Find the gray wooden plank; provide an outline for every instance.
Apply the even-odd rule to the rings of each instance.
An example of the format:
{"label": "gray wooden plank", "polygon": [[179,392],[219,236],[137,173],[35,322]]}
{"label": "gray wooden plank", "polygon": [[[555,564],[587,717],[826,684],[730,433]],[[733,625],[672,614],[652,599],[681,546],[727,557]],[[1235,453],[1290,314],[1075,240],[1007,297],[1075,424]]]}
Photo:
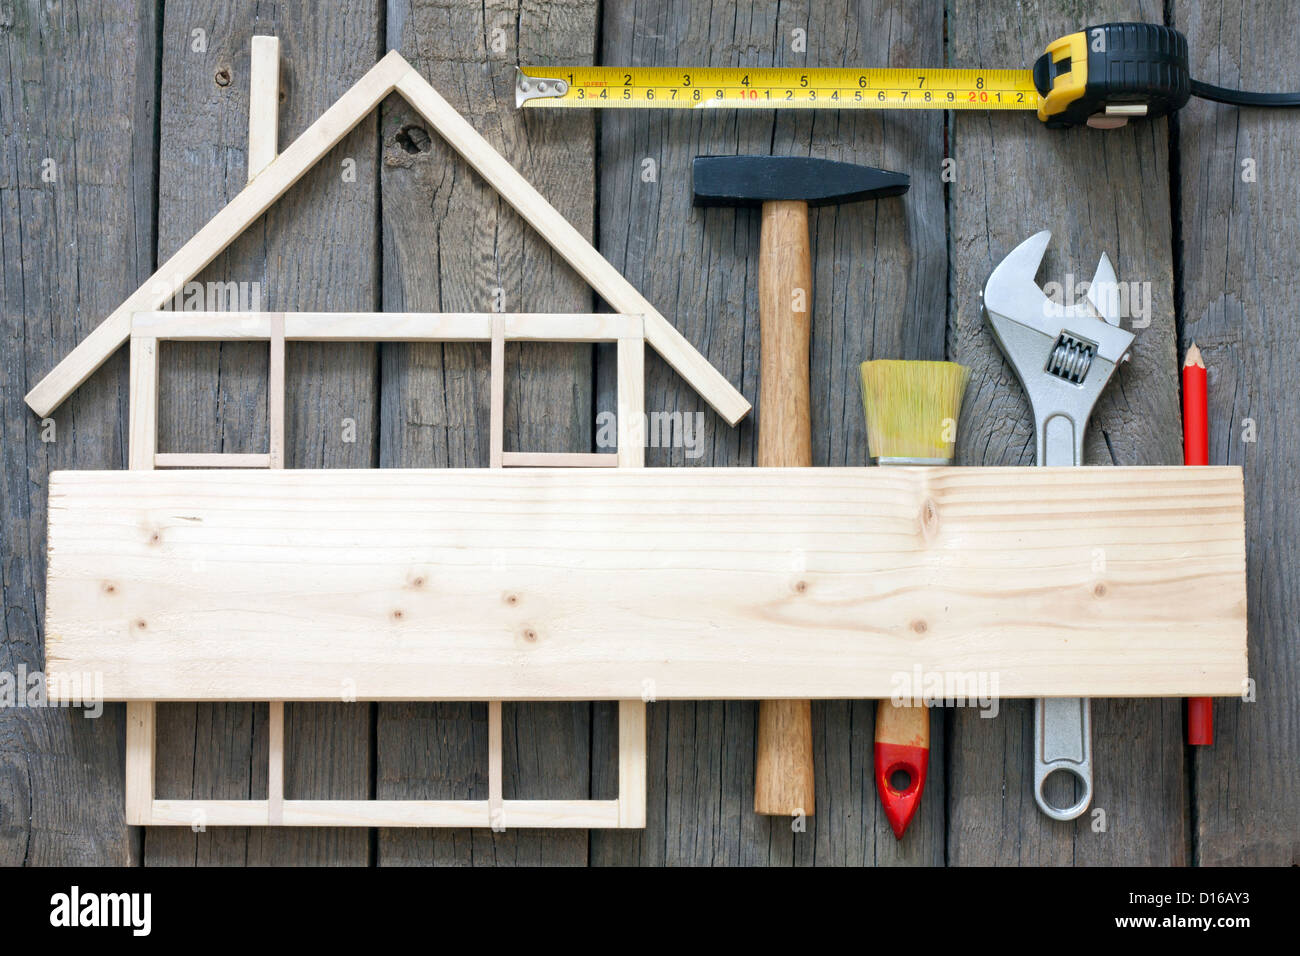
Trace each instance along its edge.
{"label": "gray wooden plank", "polygon": [[[1293,620],[1300,599],[1297,554],[1288,534],[1293,527],[1297,484],[1294,450],[1300,442],[1300,420],[1293,401],[1297,382],[1294,345],[1300,326],[1300,298],[1291,279],[1300,271],[1300,252],[1295,241],[1296,198],[1300,185],[1294,158],[1300,150],[1300,125],[1294,111],[1244,110],[1195,100],[1179,114],[1177,156],[1182,234],[1182,347],[1195,342],[1203,350],[1209,374],[1212,464],[1240,464],[1245,470],[1250,675],[1256,683],[1256,701],[1216,700],[1215,745],[1193,749],[1193,789],[1196,861],[1203,865],[1296,865],[1300,860],[1300,796],[1294,778],[1300,759],[1300,723],[1297,718],[1300,655]],[[1300,72],[1294,60],[1294,39],[1300,30],[1300,8],[1281,2],[1234,5],[1211,1],[1173,4],[1174,25],[1188,35],[1193,76],[1216,85],[1254,90],[1300,90]],[[1247,443],[1248,418],[1255,423],[1257,441]]]}
{"label": "gray wooden plank", "polygon": [[[158,251],[161,262],[245,186],[249,48],[252,35],[265,32],[282,38],[280,145],[287,145],[377,60],[381,15],[376,0],[360,0],[343,9],[193,1],[167,5],[164,21]],[[367,310],[378,308],[377,116],[366,119],[201,275],[200,281],[260,282],[260,309]],[[263,451],[266,446],[266,348],[258,344],[175,345],[164,351],[158,447],[178,451]],[[374,346],[296,344],[287,351],[287,467],[367,467],[377,458],[377,362]],[[266,789],[266,705],[210,704],[160,707],[158,795],[180,797],[261,797]],[[286,797],[291,798],[363,798],[371,795],[371,707],[344,703],[286,707]],[[365,830],[217,828],[197,833],[181,828],[153,828],[146,834],[146,863],[365,863],[370,855]],[[206,51],[194,49],[194,30],[204,30]],[[346,441],[344,418],[355,422],[355,441]]]}
{"label": "gray wooden plank", "polygon": [[[602,114],[600,196],[602,252],[753,402],[758,384],[757,278],[758,214],[754,211],[692,209],[690,162],[698,154],[765,153],[811,155],[895,169],[913,174],[913,189],[904,199],[815,210],[811,218],[814,267],[812,370],[814,460],[817,465],[866,464],[867,448],[856,367],[869,358],[939,358],[943,357],[946,261],[943,188],[938,176],[943,130],[942,114],[713,112],[703,114],[626,112]],[[666,703],[650,707],[649,825],[644,833],[593,833],[593,863],[689,864],[942,863],[944,834],[943,723],[935,719],[934,764],[921,814],[902,842],[896,842],[880,809],[871,775],[874,701],[835,701],[813,704],[817,808],[804,833],[793,833],[790,821],[756,816],[752,811],[756,706],[751,702]],[[603,18],[602,62],[611,65],[778,66],[937,63],[943,58],[941,3],[838,3],[606,3]],[[649,448],[647,465],[753,465],[758,410],[736,430],[730,429],[661,360],[648,359],[647,410],[704,415],[706,444],[698,459],[680,449]],[[602,406],[610,405],[610,355],[601,353]],[[806,31],[806,53],[792,51],[793,30]],[[657,183],[641,180],[646,158],[657,164]]]}
{"label": "gray wooden plank", "polygon": [[[121,467],[125,459],[126,355],[115,356],[53,415],[53,432],[31,413],[22,396],[153,270],[155,10],[154,2],[114,0],[89,11],[69,5],[22,3],[0,4],[0,307],[0,542],[0,668],[11,678],[43,667],[46,478],[53,469]],[[102,865],[130,863],[136,852],[123,812],[123,706],[109,704],[97,720],[70,709],[0,706],[0,863],[7,865]]]}
{"label": "gray wooden plank", "polygon": [[[1033,464],[1034,444],[1025,396],[980,319],[978,293],[995,264],[1018,243],[1043,227],[1055,232],[1039,281],[1089,280],[1101,252],[1109,253],[1121,281],[1148,283],[1151,294],[1150,326],[1139,330],[1131,362],[1120,370],[1097,406],[1088,435],[1087,461],[1120,465],[1167,464],[1181,461],[1172,289],[1171,225],[1166,121],[1140,122],[1115,131],[1050,131],[1028,114],[953,113],[949,124],[956,179],[949,191],[952,309],[949,316],[949,356],[973,367],[958,447],[959,464]],[[954,711],[950,758],[949,860],[958,864],[1176,864],[1186,862],[1187,815],[1179,702],[1136,700],[1093,702],[1094,809],[1104,811],[1106,831],[1094,832],[1091,812],[1073,823],[1055,823],[1038,812],[1032,793],[1032,709],[1029,701],[1004,701],[998,719],[982,719],[974,709]],[[998,7],[955,0],[948,5],[949,65],[999,67],[1030,64],[1053,38],[1084,28],[1079,11],[1046,1]],[[1152,2],[1106,2],[1085,11],[1093,24],[1122,19],[1162,22],[1162,5]]]}
{"label": "gray wooden plank", "polygon": [[[383,109],[383,297],[385,310],[506,311],[590,311],[594,295],[555,253],[404,103],[393,97]],[[503,0],[481,4],[390,0],[387,8],[389,45],[400,52],[585,235],[591,236],[594,212],[594,123],[589,115],[523,115],[513,108],[514,67],[521,62],[591,63],[597,26],[595,0],[568,0],[562,3]],[[489,350],[483,345],[384,346],[382,358],[381,465],[487,467]],[[378,708],[378,794],[380,798],[483,797],[486,793],[486,707],[472,704],[383,705]],[[585,346],[510,346],[506,355],[506,449],[533,451],[592,449],[592,350]],[[589,796],[590,704],[508,704],[504,709],[504,797],[579,798]],[[379,864],[584,864],[588,856],[586,831],[385,830],[378,833]]]}

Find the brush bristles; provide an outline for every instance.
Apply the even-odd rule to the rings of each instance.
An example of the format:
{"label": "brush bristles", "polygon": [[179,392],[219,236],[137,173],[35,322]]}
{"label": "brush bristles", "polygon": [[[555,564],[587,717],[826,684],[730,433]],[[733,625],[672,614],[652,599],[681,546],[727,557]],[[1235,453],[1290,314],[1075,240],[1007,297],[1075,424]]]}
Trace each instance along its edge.
{"label": "brush bristles", "polygon": [[963,396],[971,371],[958,363],[890,360],[880,360],[861,363],[861,380],[870,456],[877,458],[910,458],[951,460],[953,456],[957,422]]}

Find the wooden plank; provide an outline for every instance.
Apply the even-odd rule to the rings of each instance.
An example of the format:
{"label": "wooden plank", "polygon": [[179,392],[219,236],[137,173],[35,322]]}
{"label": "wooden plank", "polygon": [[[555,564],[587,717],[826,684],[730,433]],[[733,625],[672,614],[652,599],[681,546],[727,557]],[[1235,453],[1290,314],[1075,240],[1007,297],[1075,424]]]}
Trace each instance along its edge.
{"label": "wooden plank", "polygon": [[[1127,466],[1181,463],[1177,368],[1174,345],[1172,247],[1166,120],[1134,123],[1123,129],[1056,136],[1027,115],[952,113],[949,122],[954,181],[949,187],[950,266],[954,280],[949,318],[949,357],[973,368],[958,437],[957,465],[1033,464],[1033,431],[1023,391],[980,319],[978,292],[998,261],[1031,234],[1048,227],[1055,233],[1039,281],[1087,282],[1103,251],[1112,258],[1119,280],[1148,295],[1147,309],[1135,310],[1123,323],[1151,322],[1139,329],[1132,356],[1102,395],[1088,428],[1086,461]],[[1097,701],[1093,703],[1093,809],[1072,823],[1056,823],[1038,812],[1032,793],[1033,740],[1031,704],[1010,703],[995,722],[966,707],[952,711],[948,860],[963,865],[1175,865],[1186,861],[1187,820],[1180,710],[1178,701]],[[952,5],[947,20],[950,62],[968,67],[1031,63],[1049,39],[1080,29],[1078,11],[1040,2],[1014,7]],[[1163,21],[1162,5],[1152,0],[1130,0],[1109,5],[1103,20]],[[1071,802],[1071,784],[1050,797],[1058,806]]]}
{"label": "wooden plank", "polygon": [[131,339],[129,383],[129,467],[133,469],[151,469],[155,466],[158,426],[159,381],[158,340],[137,335]]}
{"label": "wooden plank", "polygon": [[617,467],[621,464],[619,455],[612,453],[541,453],[507,452],[502,455],[501,466],[506,467],[573,468],[610,468]]}
{"label": "wooden plank", "polygon": [[[1300,562],[1293,546],[1276,546],[1296,534],[1292,507],[1299,483],[1291,451],[1300,439],[1300,423],[1288,408],[1299,378],[1292,352],[1300,324],[1300,296],[1293,282],[1278,280],[1300,269],[1300,248],[1294,240],[1298,178],[1295,161],[1300,139],[1294,111],[1238,109],[1195,100],[1179,115],[1177,149],[1174,158],[1182,228],[1182,347],[1197,343],[1209,369],[1211,462],[1241,464],[1245,470],[1251,678],[1257,682],[1253,701],[1215,701],[1215,745],[1193,749],[1191,798],[1194,806],[1193,861],[1203,865],[1293,865],[1300,857],[1300,794],[1293,779],[1300,760],[1300,728],[1295,720],[1300,653],[1294,630]],[[1300,8],[1276,1],[1238,7],[1219,2],[1189,3],[1179,0],[1172,6],[1174,25],[1188,34],[1194,75],[1205,82],[1233,88],[1277,90],[1300,88],[1296,62],[1286,54],[1300,26]]]}
{"label": "wooden plank", "polygon": [[[348,135],[315,122],[372,67],[383,42],[378,0],[362,0],[342,16],[318,6],[268,5],[242,0],[216,7],[204,0],[179,0],[166,6],[162,36],[183,37],[199,25],[207,31],[208,52],[198,56],[184,43],[164,43],[160,118],[159,263],[175,255],[222,218],[284,171],[298,144],[322,146],[337,133],[338,145],[312,168],[194,280],[201,282],[259,282],[261,292],[237,308],[272,311],[376,312],[383,307],[378,288],[377,115],[373,113]],[[218,345],[171,344],[163,350],[163,402],[159,447],[169,451],[266,453],[269,441],[267,345],[247,342]],[[376,460],[376,346],[298,343],[286,350],[286,467],[371,467]],[[270,718],[266,704],[170,704],[159,708],[159,797],[184,799],[245,799],[266,797]],[[370,706],[342,703],[347,688],[341,685],[331,704],[285,706],[285,798],[372,796]],[[371,852],[364,832],[209,829],[198,834],[182,826],[146,834],[145,861],[152,865],[366,863]],[[244,184],[251,36],[272,33],[283,37],[281,127],[288,148],[250,184]],[[223,87],[213,80],[221,67],[229,69],[230,83]]]}
{"label": "wooden plank", "polygon": [[152,822],[152,807],[155,795],[156,737],[156,705],[151,701],[140,701],[127,704],[126,739],[125,815],[127,824],[146,825]]}
{"label": "wooden plank", "polygon": [[263,453],[160,453],[153,456],[153,463],[156,468],[225,468],[233,469],[254,468],[272,468],[272,455]]}
{"label": "wooden plank", "polygon": [[[1232,695],[1245,675],[1242,488],[1237,469],[1139,469],[633,469],[361,471],[62,472],[52,475],[46,657],[51,673],[102,672],[106,699],[330,699],[351,679],[358,699],[611,699],[653,680],[657,699],[889,697],[901,674],[996,674],[1001,697]],[[1104,571],[1094,565],[1096,548],[1108,557]]]}
{"label": "wooden plank", "polygon": [[24,398],[37,415],[48,415],[122,344],[129,333],[131,313],[159,308],[228,246],[375,108],[393,90],[397,80],[410,69],[400,56],[392,52],[379,61],[201,229],[51,370]]}
{"label": "wooden plank", "polygon": [[[590,314],[597,304],[590,288],[458,155],[415,110],[396,96],[384,105],[382,170],[384,309],[500,311],[505,322],[516,309]],[[509,161],[519,166],[582,236],[591,239],[594,208],[594,119],[588,114],[529,116],[513,108],[514,66],[519,62],[592,62],[597,20],[596,0],[579,0],[558,6],[495,0],[479,6],[409,0],[389,7],[390,40]],[[381,464],[388,467],[486,467],[490,465],[490,346],[456,345],[384,346]],[[387,798],[487,796],[487,708],[482,704],[379,704],[377,796]],[[593,451],[591,346],[508,343],[502,357],[502,448],[550,451]],[[503,798],[588,798],[590,793],[590,705],[503,703]],[[380,865],[586,864],[589,840],[584,832],[477,831],[473,834],[381,830],[375,855]],[[507,49],[497,53],[489,44],[496,30],[504,31]],[[467,55],[479,65],[466,71]]]}
{"label": "wooden plank", "polygon": [[500,468],[504,466],[504,457],[505,404],[504,391],[506,378],[504,324],[502,319],[493,317],[490,364],[490,436],[489,440],[490,468]]}
{"label": "wooden plank", "polygon": [[602,314],[560,314],[502,315],[504,336],[510,341],[561,342],[608,342],[631,337],[644,338],[644,318],[638,315],[600,313]]}
{"label": "wooden plank", "polygon": [[618,792],[619,826],[627,828],[645,827],[646,819],[646,789],[647,785],[646,764],[646,703],[640,700],[625,700],[618,703]]}
{"label": "wooden plank", "polygon": [[[751,400],[757,393],[759,360],[757,278],[758,210],[694,209],[689,164],[697,154],[808,154],[911,173],[911,191],[897,200],[813,209],[812,359],[814,464],[867,464],[857,365],[869,358],[941,358],[947,279],[941,112],[866,113],[602,111],[600,169],[600,250]],[[932,777],[920,817],[901,843],[892,839],[869,773],[874,702],[818,702],[813,709],[819,811],[796,833],[790,821],[754,817],[754,704],[668,703],[651,708],[651,764],[667,768],[650,803],[647,835],[593,834],[594,864],[750,865],[944,863],[943,776]],[[792,5],[770,0],[701,4],[675,0],[652,5],[613,0],[602,5],[602,63],[644,66],[842,66],[945,63],[944,4],[939,0],[888,0],[866,7],[848,0]],[[755,462],[755,432],[748,422],[731,431],[652,356],[647,361],[646,403],[651,413],[705,414],[695,447],[657,445],[652,438],[647,464],[747,466]],[[610,349],[600,368],[601,408],[614,409],[615,355]],[[793,51],[794,29],[805,30],[806,52]],[[942,761],[941,741],[935,739],[932,759]]]}
{"label": "wooden plank", "polygon": [[247,178],[250,182],[274,160],[278,152],[278,127],[280,83],[280,40],[274,36],[253,36],[251,46]]}
{"label": "wooden plank", "polygon": [[283,314],[272,314],[271,319],[267,384],[269,449],[268,456],[268,468],[283,468],[285,463],[285,421],[286,387],[285,360],[286,356],[285,321]]}
{"label": "wooden plank", "polygon": [[285,758],[284,751],[284,703],[280,701],[271,701],[268,706],[268,765],[267,788],[268,795],[267,804],[267,823],[272,826],[280,825],[283,819]]}
{"label": "wooden plank", "polygon": [[641,339],[625,338],[618,342],[616,356],[617,363],[616,386],[618,441],[617,462],[620,467],[643,467],[645,463],[645,375],[644,343]]}
{"label": "wooden plank", "polygon": [[[32,383],[153,270],[154,155],[157,4],[111,0],[74,13],[66,4],[4,4],[0,19],[0,283],[0,529],[3,540],[0,612],[0,668],[11,674],[37,674],[43,668],[46,472],[52,468],[123,468],[127,459],[127,357],[124,352],[87,383],[79,395],[48,422],[32,415],[21,398]],[[122,866],[137,860],[138,836],[123,820],[123,707],[109,706],[99,719],[86,719],[81,708],[5,706],[0,715],[0,866]]]}
{"label": "wooden plank", "polygon": [[171,341],[270,340],[273,323],[278,319],[284,321],[286,341],[349,342],[441,342],[490,341],[492,320],[501,320],[504,339],[515,341],[560,342],[610,342],[627,337],[642,337],[643,319],[634,315],[575,313],[478,313],[298,312],[278,313],[228,311],[144,312],[132,315],[132,331]]}
{"label": "wooden plank", "polygon": [[489,819],[494,829],[504,826],[504,819],[502,813],[502,768],[503,764],[502,741],[502,705],[500,701],[488,701],[488,805]]}

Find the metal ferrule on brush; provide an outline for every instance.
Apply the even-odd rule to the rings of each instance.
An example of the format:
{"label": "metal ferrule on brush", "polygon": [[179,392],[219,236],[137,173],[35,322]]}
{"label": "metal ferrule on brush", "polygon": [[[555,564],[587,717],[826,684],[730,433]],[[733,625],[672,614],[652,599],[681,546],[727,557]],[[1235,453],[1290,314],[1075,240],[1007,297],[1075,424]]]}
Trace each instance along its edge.
{"label": "metal ferrule on brush", "polygon": [[874,464],[891,466],[898,465],[931,466],[945,466],[951,463],[951,458],[892,457],[884,456],[876,456],[871,459]]}

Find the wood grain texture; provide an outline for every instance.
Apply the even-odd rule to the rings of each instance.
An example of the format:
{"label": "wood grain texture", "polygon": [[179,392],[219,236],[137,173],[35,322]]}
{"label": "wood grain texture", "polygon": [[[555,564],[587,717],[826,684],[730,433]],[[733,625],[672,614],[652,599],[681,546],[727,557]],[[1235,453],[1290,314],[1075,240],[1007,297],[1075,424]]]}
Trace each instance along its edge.
{"label": "wood grain texture", "polygon": [[[1133,124],[1120,130],[1051,132],[1025,115],[952,113],[948,126],[956,179],[949,189],[951,296],[949,357],[973,368],[958,439],[957,465],[1033,464],[1034,441],[1024,393],[979,317],[978,293],[995,264],[1022,240],[1044,227],[1055,232],[1039,282],[1089,281],[1101,252],[1109,253],[1121,282],[1145,283],[1150,292],[1150,326],[1139,329],[1132,360],[1119,371],[1097,404],[1087,438],[1086,461],[1119,465],[1172,464],[1181,460],[1173,291],[1166,120]],[[1032,792],[1032,715],[1029,703],[1011,703],[995,721],[964,708],[953,712],[948,859],[957,864],[1176,864],[1186,861],[1187,825],[1180,705],[1175,701],[1095,701],[1093,708],[1094,809],[1071,824],[1054,823],[1037,811]],[[1002,6],[954,0],[948,5],[949,64],[990,67],[1031,63],[1048,41],[1092,21],[1127,20],[1162,21],[1162,5],[1154,2],[1107,2],[1081,11],[1046,1]],[[1104,833],[1091,829],[1098,809],[1106,814]]]}
{"label": "wood grain texture", "polygon": [[984,674],[986,697],[1234,694],[1245,676],[1245,573],[1239,469],[1134,469],[549,469],[58,472],[51,476],[47,657],[50,673],[98,673],[107,700],[329,700],[349,686],[358,700],[569,700],[626,698],[649,683],[658,699],[892,697],[902,674],[927,681]]}
{"label": "wood grain texture", "polygon": [[[943,352],[946,262],[943,186],[938,177],[943,138],[942,113],[608,112],[601,113],[600,250],[753,402],[759,381],[758,288],[759,213],[755,210],[692,209],[690,164],[694,155],[749,153],[813,155],[912,173],[912,190],[903,198],[812,210],[812,440],[814,465],[867,464],[857,365],[869,358],[938,358]],[[871,777],[872,702],[821,702],[813,706],[817,809],[804,832],[792,832],[791,821],[753,816],[755,703],[663,703],[649,708],[652,781],[646,834],[593,833],[593,864],[768,864],[944,862],[942,780],[932,780],[932,796],[903,845],[895,840],[878,806]],[[709,4],[612,0],[602,7],[602,63],[637,66],[769,66],[943,63],[942,2],[722,2]],[[695,459],[682,447],[648,447],[647,464],[744,466],[756,463],[756,415],[730,429],[654,356],[647,358],[647,410],[704,415],[703,455]],[[613,350],[600,349],[600,407],[613,407]],[[791,52],[792,29],[806,30],[807,52]],[[655,163],[655,182],[643,181],[646,159]],[[942,741],[937,733],[935,759],[942,759]]]}
{"label": "wood grain texture", "polygon": [[[386,310],[591,312],[597,301],[589,288],[486,182],[408,105],[394,97],[382,114],[383,305]],[[589,115],[542,116],[514,111],[514,68],[521,62],[592,63],[598,10],[594,0],[457,2],[450,0],[390,0],[387,9],[388,40],[495,149],[537,183],[556,210],[583,236],[591,238],[594,209],[594,122]],[[489,466],[489,345],[383,346],[380,465],[406,467]],[[487,725],[485,704],[382,704],[378,709],[378,795],[382,798],[487,798]],[[509,343],[504,350],[503,450],[519,452],[593,452],[591,346]],[[590,706],[585,704],[505,704],[503,709],[503,798],[588,798],[589,791]],[[580,832],[428,832],[380,830],[377,846],[379,864],[581,864],[587,861],[587,834]],[[496,29],[506,48],[492,49]]]}
{"label": "wood grain texture", "polygon": [[[1256,702],[1215,701],[1216,744],[1194,750],[1192,786],[1197,862],[1203,865],[1295,865],[1300,862],[1300,794],[1294,776],[1300,761],[1300,726],[1296,721],[1300,657],[1293,621],[1300,599],[1294,532],[1297,478],[1294,450],[1300,437],[1294,345],[1300,326],[1300,298],[1293,278],[1300,269],[1300,249],[1295,240],[1300,128],[1294,111],[1242,110],[1194,101],[1178,117],[1178,153],[1182,271],[1182,347],[1197,342],[1208,367],[1210,463],[1239,463],[1245,470],[1250,612],[1250,673],[1256,684]],[[1300,72],[1288,52],[1300,27],[1300,9],[1285,3],[1259,3],[1240,7],[1220,2],[1186,3],[1173,4],[1174,25],[1188,34],[1195,77],[1216,85],[1255,90],[1300,90]],[[1248,420],[1255,424],[1256,441],[1248,443]],[[1254,168],[1255,182],[1246,181],[1247,168]]]}
{"label": "wood grain texture", "polygon": [[[758,268],[760,332],[759,416],[757,462],[762,467],[807,467],[812,465],[810,395],[810,356],[812,273],[807,202],[797,200],[765,202],[761,208],[760,243]],[[811,706],[807,700],[764,700],[759,703],[754,796],[755,813],[790,817],[815,813],[815,798]]]}
{"label": "wood grain texture", "polygon": [[[291,143],[369,69],[381,53],[377,0],[358,0],[330,8],[260,5],[250,0],[229,4],[191,0],[167,6],[163,28],[158,260],[173,254],[246,185],[251,38],[260,33],[281,38],[280,142]],[[260,282],[260,309],[371,311],[379,310],[376,116],[366,118],[264,215],[197,277],[198,281]],[[267,413],[268,346],[255,342],[218,344],[173,343],[162,350],[160,452],[266,452],[270,444]],[[286,348],[287,405],[285,447],[287,468],[373,465],[377,449],[376,346],[294,343]],[[268,708],[264,705],[225,705],[171,705],[159,707],[159,798],[265,798]],[[359,798],[371,795],[369,706],[338,703],[284,708],[285,798]],[[245,831],[216,828],[196,834],[180,827],[146,834],[146,863],[366,863],[370,852],[364,831]],[[207,51],[195,52],[188,40],[193,29],[206,30]],[[344,179],[343,159],[355,161],[355,179]],[[345,418],[355,422],[355,442],[345,441]]]}
{"label": "wood grain texture", "polygon": [[[154,153],[156,4],[131,0],[110,0],[90,12],[63,4],[7,3],[0,8],[0,339],[0,667],[9,674],[42,669],[45,542],[46,473],[51,469],[125,467],[126,458],[127,361],[124,353],[108,364],[46,424],[23,403],[23,394],[153,270]],[[123,707],[109,706],[99,719],[86,719],[78,709],[0,707],[0,865],[123,865],[135,858],[135,842],[123,819]]]}

